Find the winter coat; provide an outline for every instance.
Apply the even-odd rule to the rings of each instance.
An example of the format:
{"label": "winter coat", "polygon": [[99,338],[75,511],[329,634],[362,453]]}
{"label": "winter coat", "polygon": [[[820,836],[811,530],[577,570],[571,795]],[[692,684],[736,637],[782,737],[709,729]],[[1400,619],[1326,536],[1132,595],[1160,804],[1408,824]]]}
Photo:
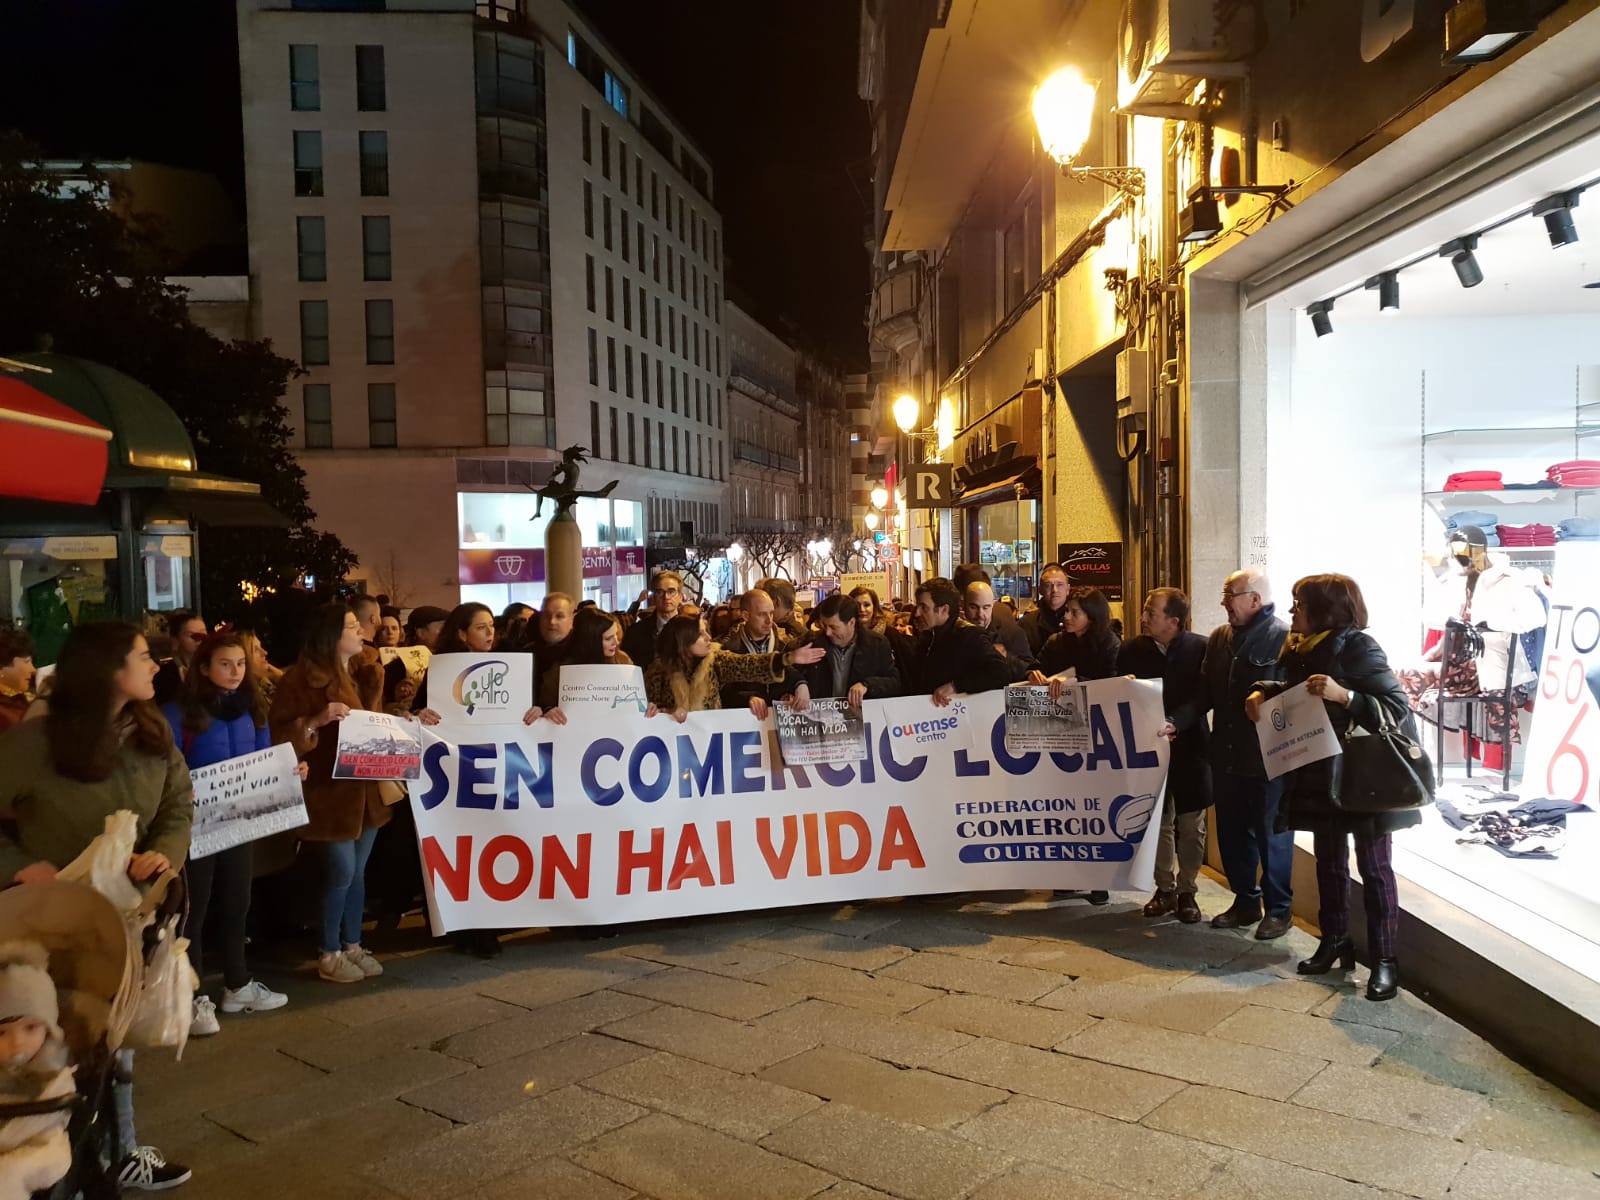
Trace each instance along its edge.
{"label": "winter coat", "polygon": [[[1390,667],[1381,646],[1367,632],[1348,627],[1332,634],[1305,653],[1284,652],[1280,679],[1259,681],[1255,688],[1271,698],[1319,673],[1329,676],[1354,694],[1350,705],[1324,702],[1334,732],[1342,738],[1354,724],[1374,733],[1379,728],[1381,712],[1387,712],[1395,724],[1415,740],[1417,732],[1407,697]],[[1417,810],[1372,814],[1350,814],[1334,806],[1329,795],[1334,760],[1321,760],[1290,772],[1278,817],[1280,829],[1379,836],[1419,824],[1422,818]]]}
{"label": "winter coat", "polygon": [[25,721],[0,736],[0,810],[13,814],[14,834],[0,826],[0,887],[8,886],[17,871],[40,860],[63,868],[104,831],[106,817],[124,808],[137,816],[136,853],[155,851],[165,855],[175,870],[181,867],[188,853],[193,815],[193,790],[188,767],[175,745],[158,755],[143,754],[125,738],[118,749],[112,774],[104,781],[86,782],[64,777],[55,771],[46,737],[47,719]]}
{"label": "winter coat", "polygon": [[994,649],[979,628],[963,620],[953,619],[933,629],[919,633],[905,670],[908,694],[930,695],[947,684],[953,684],[957,692],[975,694],[1004,688],[1011,680],[1011,673],[1006,661]]}
{"label": "winter coat", "polygon": [[624,633],[620,647],[635,664],[647,669],[655,659],[657,642],[661,628],[654,610],[641,609],[636,620]]}
{"label": "winter coat", "polygon": [[645,671],[646,698],[663,712],[716,710],[721,707],[721,693],[728,683],[740,681],[771,683],[781,682],[784,676],[783,653],[745,655],[719,650],[714,650],[698,662],[692,678],[672,670],[665,659],[654,660]]}
{"label": "winter coat", "polygon": [[[724,684],[721,694],[721,707],[726,708],[746,707],[753,696],[771,701],[781,698],[792,685],[786,680],[778,683],[745,681]],[[767,639],[758,638],[747,630],[746,623],[741,621],[720,642],[720,648],[732,653],[751,654],[771,653],[756,648],[752,645],[764,645]],[[801,644],[774,622],[772,647],[775,652],[787,652]]]}
{"label": "winter coat", "polygon": [[1210,743],[1210,760],[1214,773],[1227,773],[1243,777],[1266,778],[1256,727],[1244,715],[1244,700],[1258,682],[1282,679],[1279,657],[1288,629],[1275,615],[1275,606],[1265,605],[1247,626],[1236,630],[1230,623],[1217,627],[1208,639],[1198,692],[1177,711],[1169,714],[1180,729],[1202,720],[1207,710],[1213,713]]}
{"label": "winter coat", "polygon": [[[807,666],[793,668],[784,686],[791,691],[802,682],[806,683],[811,698],[844,697],[856,683],[864,684],[868,698],[883,698],[902,694],[901,681],[891,646],[886,638],[873,633],[858,623],[853,652],[843,692],[835,692],[833,685],[833,671],[828,658]],[[826,638],[818,638],[813,643],[829,650]]]}
{"label": "winter coat", "polygon": [[1117,674],[1162,680],[1164,711],[1170,716],[1188,709],[1188,724],[1179,727],[1172,746],[1169,764],[1167,791],[1177,813],[1197,812],[1209,807],[1213,800],[1211,767],[1208,759],[1210,734],[1203,713],[1193,714],[1191,702],[1200,689],[1207,638],[1190,631],[1181,631],[1163,652],[1153,638],[1144,635],[1123,643],[1117,662]]}
{"label": "winter coat", "polygon": [[253,711],[246,711],[230,719],[214,715],[205,729],[197,731],[185,728],[182,707],[175,702],[163,706],[162,711],[173,731],[174,739],[190,769],[195,769],[269,748],[272,743],[269,727],[256,725]]}
{"label": "winter coat", "polygon": [[1036,657],[1051,637],[1062,631],[1062,622],[1065,616],[1066,604],[1057,610],[1050,610],[1041,605],[1033,609],[1018,620],[1018,625],[1023,629]]}
{"label": "winter coat", "polygon": [[309,723],[334,701],[370,711],[380,711],[382,675],[376,675],[376,686],[361,694],[341,689],[339,682],[314,665],[298,662],[285,673],[276,690],[268,719],[272,743],[290,743],[309,769],[303,790],[310,824],[297,832],[303,841],[331,842],[356,840],[367,827],[380,827],[390,820],[390,809],[381,802],[376,782],[332,778],[341,721],[332,722],[314,730]]}
{"label": "winter coat", "polygon": [[1013,618],[1002,618],[997,609],[988,626],[982,628],[986,639],[992,645],[1002,647],[1014,681],[1025,677],[1036,665],[1036,655],[1020,623]]}
{"label": "winter coat", "polygon": [[1117,666],[1117,658],[1121,648],[1121,641],[1113,635],[1106,642],[1096,643],[1064,630],[1048,638],[1038,656],[1038,669],[1047,675],[1054,675],[1068,669],[1074,669],[1078,680],[1087,681],[1111,678],[1120,673]]}

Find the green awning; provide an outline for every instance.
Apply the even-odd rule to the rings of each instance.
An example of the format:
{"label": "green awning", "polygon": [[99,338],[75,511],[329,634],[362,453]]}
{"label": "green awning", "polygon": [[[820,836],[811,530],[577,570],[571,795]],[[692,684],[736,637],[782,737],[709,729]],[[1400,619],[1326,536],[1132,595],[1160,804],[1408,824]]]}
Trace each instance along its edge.
{"label": "green awning", "polygon": [[146,385],[112,368],[83,359],[52,353],[8,355],[14,359],[49,369],[49,374],[29,372],[28,385],[112,430],[108,459],[109,475],[116,476],[125,468],[181,473],[195,471],[198,464],[193,444],[182,422],[168,404]]}

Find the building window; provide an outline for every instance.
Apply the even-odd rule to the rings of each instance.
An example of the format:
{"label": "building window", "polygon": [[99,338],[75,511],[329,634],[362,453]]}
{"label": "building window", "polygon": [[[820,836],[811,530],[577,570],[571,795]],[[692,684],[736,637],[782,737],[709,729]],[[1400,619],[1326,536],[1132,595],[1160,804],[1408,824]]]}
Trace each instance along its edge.
{"label": "building window", "polygon": [[627,87],[614,75],[608,71],[605,77],[605,84],[604,93],[606,100],[617,113],[626,118],[629,114],[629,96]]}
{"label": "building window", "polygon": [[294,168],[294,195],[302,197],[319,197],[323,195],[323,171],[322,136],[319,131],[293,131]]}
{"label": "building window", "polygon": [[647,314],[647,300],[644,287],[640,286],[638,290],[639,323],[641,336],[647,338],[649,334]]}
{"label": "building window", "polygon": [[637,221],[635,225],[638,266],[642,274],[646,270],[645,251],[646,246],[644,228],[642,221]]}
{"label": "building window", "polygon": [[367,363],[377,365],[386,365],[395,363],[395,348],[393,302],[389,300],[366,300],[365,305]]}
{"label": "building window", "polygon": [[624,278],[621,289],[623,305],[623,322],[625,331],[632,331],[632,291]]}
{"label": "building window", "polygon": [[631,346],[624,345],[624,381],[625,395],[629,398],[634,398],[634,365],[633,350]]}
{"label": "building window", "polygon": [[704,418],[701,381],[697,378],[694,381],[695,415],[696,422],[703,422]]}
{"label": "building window", "polygon": [[364,281],[389,281],[392,277],[392,263],[390,229],[390,218],[386,216],[362,216]]}
{"label": "building window", "polygon": [[614,394],[617,390],[616,345],[614,337],[607,337],[607,368],[608,390]]}
{"label": "building window", "polygon": [[669,370],[670,392],[671,410],[675,415],[678,411],[678,390],[677,385],[678,377],[676,368],[672,366]]}
{"label": "building window", "polygon": [[318,47],[314,45],[293,45],[289,45],[289,60],[291,107],[292,111],[320,111],[320,91]]}
{"label": "building window", "polygon": [[624,210],[619,217],[621,252],[622,259],[625,265],[630,255],[630,226]]}
{"label": "building window", "polygon": [[636,201],[642,209],[644,201],[644,179],[642,159],[637,153],[634,157],[634,174],[635,188],[634,193]]}
{"label": "building window", "polygon": [[642,399],[646,407],[650,402],[650,374],[649,361],[644,351],[641,350],[639,356]]}
{"label": "building window", "polygon": [[673,427],[672,432],[672,448],[673,470],[676,473],[681,473],[681,465],[679,439],[679,431],[677,427]]}
{"label": "building window", "polygon": [[303,384],[302,391],[304,420],[303,427],[305,445],[309,448],[331,448],[333,444],[332,433],[331,389],[327,383]]}
{"label": "building window", "polygon": [[674,279],[674,257],[672,252],[669,247],[666,257],[667,263],[667,288],[669,292],[675,292]]}
{"label": "building window", "polygon": [[608,266],[604,268],[605,292],[605,316],[608,321],[615,321],[614,306],[614,276],[612,267]]}
{"label": "building window", "polygon": [[611,177],[611,145],[610,130],[608,125],[602,124],[600,131],[600,140],[602,175],[608,181]]}
{"label": "building window", "polygon": [[360,166],[360,194],[364,196],[389,196],[388,142],[386,131],[360,131],[358,135]]}
{"label": "building window", "polygon": [[610,195],[604,195],[602,199],[602,232],[604,248],[609,251],[613,249],[612,218],[612,207]]}
{"label": "building window", "polygon": [[356,45],[357,111],[376,112],[386,110],[386,79],[384,47],[380,45]]}
{"label": "building window", "polygon": [[651,214],[653,220],[659,220],[660,211],[659,178],[653,170],[651,176]]}
{"label": "building window", "polygon": [[658,358],[655,365],[656,375],[656,402],[658,409],[664,408],[665,390],[663,383],[664,377],[663,373],[664,369],[662,361]]}
{"label": "building window", "polygon": [[590,407],[591,441],[591,453],[598,455],[600,451],[600,428],[599,407],[597,402],[591,400]]}
{"label": "building window", "polygon": [[586,264],[585,283],[586,307],[590,313],[596,312],[596,294],[595,263],[592,255],[585,255]]}
{"label": "building window", "polygon": [[326,260],[325,219],[319,216],[313,217],[296,217],[298,264],[298,279],[303,282],[321,282],[326,280]]}
{"label": "building window", "polygon": [[590,111],[585,105],[581,110],[582,142],[582,158],[585,163],[592,163],[591,139],[592,135],[592,116]]}
{"label": "building window", "polygon": [[653,278],[656,283],[661,283],[660,241],[659,235],[651,234],[651,253]]}
{"label": "building window", "polygon": [[651,422],[647,416],[642,418],[642,439],[644,459],[643,466],[652,467]]}
{"label": "building window", "polygon": [[620,461],[619,448],[619,426],[617,410],[613,407],[609,411],[609,423],[610,459],[614,462]]}
{"label": "building window", "polygon": [[303,366],[325,365],[329,364],[329,315],[328,302],[324,300],[300,301],[301,347],[301,362]]}
{"label": "building window", "polygon": [[369,383],[367,387],[368,401],[369,445],[374,448],[395,447],[397,443],[396,384],[391,383]]}
{"label": "building window", "polygon": [[637,451],[635,415],[629,412],[626,419],[627,428],[628,462],[633,465],[637,465]]}
{"label": "building window", "polygon": [[599,385],[597,339],[597,334],[595,328],[590,328],[587,332],[588,365],[589,383],[595,386]]}
{"label": "building window", "polygon": [[629,195],[629,173],[628,169],[626,145],[619,135],[617,142],[617,152],[618,174],[621,193],[625,197]]}
{"label": "building window", "polygon": [[594,218],[593,191],[591,181],[585,180],[583,184],[583,197],[584,227],[586,236],[592,239],[594,235]]}
{"label": "building window", "polygon": [[654,298],[654,310],[655,330],[654,339],[655,343],[658,347],[662,346],[662,303],[660,297]]}
{"label": "building window", "polygon": [[657,457],[659,469],[666,470],[666,423],[658,421],[657,426]]}
{"label": "building window", "polygon": [[675,319],[675,310],[669,305],[667,312],[667,323],[669,339],[668,349],[672,353],[677,354],[677,323]]}

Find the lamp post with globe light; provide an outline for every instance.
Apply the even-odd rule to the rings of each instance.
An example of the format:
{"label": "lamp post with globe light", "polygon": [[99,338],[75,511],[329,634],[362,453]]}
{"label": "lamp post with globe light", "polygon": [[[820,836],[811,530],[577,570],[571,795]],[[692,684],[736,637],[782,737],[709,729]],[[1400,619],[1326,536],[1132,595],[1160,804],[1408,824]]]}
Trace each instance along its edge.
{"label": "lamp post with globe light", "polygon": [[742,561],[745,557],[745,549],[739,542],[732,542],[725,551],[725,557],[732,567],[734,575],[734,593],[742,593],[745,589],[743,585]]}

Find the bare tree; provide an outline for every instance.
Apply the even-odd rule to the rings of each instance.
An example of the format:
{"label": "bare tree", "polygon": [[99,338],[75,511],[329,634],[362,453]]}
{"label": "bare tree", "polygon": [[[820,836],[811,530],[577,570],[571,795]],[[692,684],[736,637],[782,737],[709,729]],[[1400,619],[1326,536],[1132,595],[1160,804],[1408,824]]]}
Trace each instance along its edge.
{"label": "bare tree", "polygon": [[790,531],[749,529],[734,531],[729,537],[741,544],[748,555],[760,569],[762,576],[794,579],[790,566],[795,556],[803,552],[806,540],[802,535]]}

